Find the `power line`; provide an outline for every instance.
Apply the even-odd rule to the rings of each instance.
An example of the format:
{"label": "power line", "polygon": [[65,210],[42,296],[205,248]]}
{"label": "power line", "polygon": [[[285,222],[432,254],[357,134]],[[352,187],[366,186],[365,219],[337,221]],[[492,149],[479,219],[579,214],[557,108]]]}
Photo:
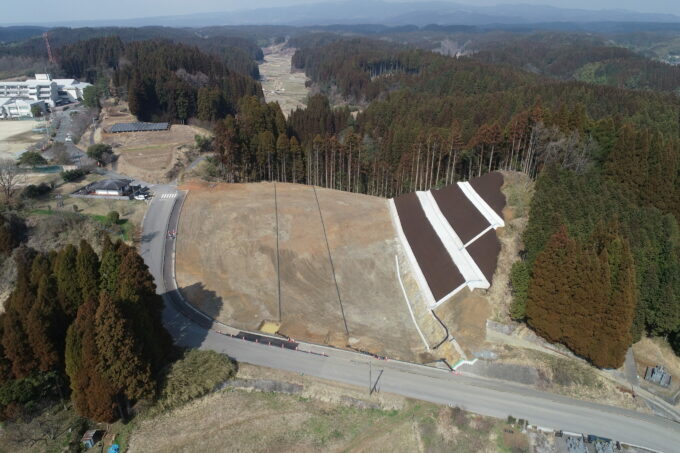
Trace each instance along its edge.
{"label": "power line", "polygon": [[333,278],[335,285],[338,299],[340,306],[343,319],[344,326],[347,334],[349,337],[349,332],[346,319],[338,285],[335,271],[326,231],[322,213],[316,190],[315,186],[312,186],[314,193],[320,217],[325,241],[327,248],[330,263],[332,271]]}
{"label": "power line", "polygon": [[274,182],[275,209],[276,229],[276,258],[277,280],[278,311],[278,321],[282,323],[282,308],[281,291],[280,268],[279,236],[279,225],[278,210],[277,191],[276,182]]}

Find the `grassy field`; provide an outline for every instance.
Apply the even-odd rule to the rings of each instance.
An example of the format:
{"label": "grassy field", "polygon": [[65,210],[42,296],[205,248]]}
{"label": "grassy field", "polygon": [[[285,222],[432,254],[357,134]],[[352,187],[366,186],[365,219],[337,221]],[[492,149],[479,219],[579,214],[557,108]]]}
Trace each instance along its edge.
{"label": "grassy field", "polygon": [[[78,188],[102,178],[102,176],[92,174],[80,181],[61,184],[61,178],[57,175],[49,175],[44,182],[54,182],[59,184],[50,195],[37,200],[31,201],[29,214],[42,216],[47,215],[53,216],[58,215],[78,215],[94,221],[101,230],[109,233],[113,239],[120,238],[128,242],[133,241],[136,230],[141,228],[142,221],[148,205],[144,201],[128,200],[85,199],[68,197],[68,195]],[[119,212],[120,219],[117,225],[111,226],[107,224],[106,215],[113,211]]]}
{"label": "grassy field", "polygon": [[129,443],[131,452],[173,451],[180,452],[210,451],[215,452],[330,452],[341,451],[364,452],[492,452],[529,451],[529,439],[500,420],[470,415],[459,409],[418,402],[391,395],[375,395],[369,398],[361,388],[333,385],[321,380],[258,367],[244,366],[236,377],[252,380],[274,380],[296,383],[301,390],[290,394],[231,388],[209,395],[173,411],[142,421],[133,431]]}
{"label": "grassy field", "polygon": [[[102,444],[90,451],[104,451],[115,441],[123,452],[271,452],[440,452],[529,452],[533,440],[507,421],[472,415],[458,408],[442,406],[410,400],[396,395],[376,393],[370,396],[362,389],[287,372],[241,364],[235,380],[230,380],[235,368],[225,356],[212,352],[191,350],[170,367],[161,382],[162,390],[157,403],[139,403],[135,408],[137,415],[127,423],[99,424],[89,423],[77,416],[69,405],[55,404],[36,416],[31,422],[6,422],[0,431],[0,451],[57,453],[66,451],[69,444],[77,443],[84,430],[96,428],[107,431]],[[216,385],[227,382],[225,387],[214,392]],[[283,388],[277,391],[268,390],[267,386]]]}

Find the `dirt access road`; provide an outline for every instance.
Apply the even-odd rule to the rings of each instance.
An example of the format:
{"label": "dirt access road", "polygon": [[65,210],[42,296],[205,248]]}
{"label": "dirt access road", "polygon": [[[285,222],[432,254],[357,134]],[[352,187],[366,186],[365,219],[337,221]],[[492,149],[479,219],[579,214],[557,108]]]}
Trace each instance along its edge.
{"label": "dirt access road", "polygon": [[[188,299],[206,313],[224,323],[242,329],[257,330],[263,321],[277,321],[279,313],[277,267],[276,202],[278,206],[280,285],[282,319],[279,332],[292,338],[343,347],[349,346],[381,355],[413,361],[423,360],[424,346],[409,315],[396,272],[395,255],[402,253],[390,217],[387,200],[369,196],[318,188],[316,192],[323,216],[323,226],[313,187],[304,185],[277,183],[276,201],[273,183],[207,185],[203,183],[194,183],[181,188],[190,190],[182,211],[177,244],[177,280],[182,291]],[[328,239],[328,247],[324,235],[324,224]]]}
{"label": "dirt access road", "polygon": [[285,43],[264,48],[264,61],[259,67],[263,91],[267,102],[278,102],[285,116],[288,117],[291,110],[295,110],[298,107],[304,107],[309,91],[305,84],[307,77],[303,72],[292,72],[291,60],[296,49],[285,47]]}

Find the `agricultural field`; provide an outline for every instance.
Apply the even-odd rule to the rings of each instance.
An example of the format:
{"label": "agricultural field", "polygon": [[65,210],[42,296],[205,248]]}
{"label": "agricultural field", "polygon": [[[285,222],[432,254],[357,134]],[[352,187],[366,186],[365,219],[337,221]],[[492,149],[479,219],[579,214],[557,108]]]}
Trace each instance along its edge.
{"label": "agricultural field", "polygon": [[107,132],[113,124],[124,122],[137,122],[136,118],[129,112],[125,103],[121,103],[117,105],[106,105],[102,111],[102,125],[94,135],[94,141],[111,145],[118,159],[114,164],[114,169],[123,174],[152,183],[163,183],[172,178],[171,171],[178,163],[183,162],[194,144],[196,135],[210,136],[210,132],[200,127],[187,125],[172,125],[170,129],[166,131],[124,133],[111,134]]}
{"label": "agricultural field", "polygon": [[17,121],[3,120],[0,123],[0,159],[13,159],[17,157],[19,153],[26,149],[40,140],[44,138],[44,134],[35,134],[32,129],[46,125],[45,121],[25,120]]}
{"label": "agricultural field", "polygon": [[[411,319],[397,275],[395,255],[403,262],[403,251],[396,237],[386,199],[320,188],[314,189],[310,186],[280,183],[275,185],[270,183],[209,185],[205,183],[191,183],[181,188],[190,190],[182,210],[177,245],[177,281],[185,296],[205,312],[222,322],[241,329],[257,330],[267,321],[278,322],[279,310],[277,267],[276,202],[278,206],[281,319],[278,333],[297,339],[368,351],[376,354],[413,361],[431,361]],[[402,275],[413,306],[420,305],[412,278],[402,266]]]}
{"label": "agricultural field", "polygon": [[283,114],[287,117],[291,110],[294,110],[299,107],[304,107],[309,90],[305,85],[307,78],[304,72],[292,72],[291,59],[296,50],[294,49],[285,47],[285,43],[264,48],[264,62],[259,65],[259,69],[261,76],[261,82],[266,101],[269,102],[277,102],[280,104]]}

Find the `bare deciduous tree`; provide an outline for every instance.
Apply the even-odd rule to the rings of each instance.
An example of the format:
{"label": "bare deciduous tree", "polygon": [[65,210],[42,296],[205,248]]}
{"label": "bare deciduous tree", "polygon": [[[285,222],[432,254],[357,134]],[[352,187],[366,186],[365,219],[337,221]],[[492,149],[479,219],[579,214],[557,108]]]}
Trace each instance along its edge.
{"label": "bare deciduous tree", "polygon": [[11,202],[13,195],[17,191],[18,185],[24,180],[23,175],[13,159],[0,159],[0,191],[4,196],[5,200],[7,203]]}

